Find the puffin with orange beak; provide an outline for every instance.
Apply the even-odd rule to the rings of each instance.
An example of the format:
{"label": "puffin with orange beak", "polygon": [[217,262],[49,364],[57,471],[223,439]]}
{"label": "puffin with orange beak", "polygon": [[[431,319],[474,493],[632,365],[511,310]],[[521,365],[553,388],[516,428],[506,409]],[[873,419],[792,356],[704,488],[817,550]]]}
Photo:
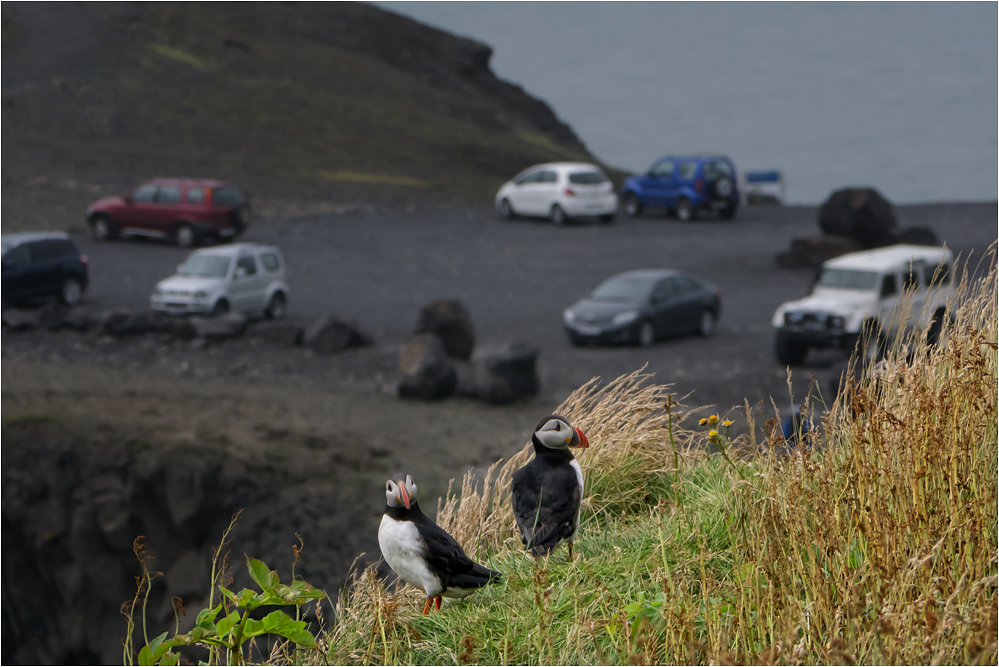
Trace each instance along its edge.
{"label": "puffin with orange beak", "polygon": [[514,513],[524,545],[535,556],[548,555],[559,543],[566,541],[571,559],[575,536],[579,526],[584,483],[581,468],[569,448],[587,448],[589,444],[585,434],[560,415],[550,415],[540,421],[532,437],[535,454],[534,458],[513,474],[511,488]]}
{"label": "puffin with orange beak", "polygon": [[432,603],[436,609],[440,609],[442,597],[460,598],[469,595],[479,588],[499,580],[501,575],[472,561],[453,537],[438,526],[420,510],[417,500],[417,487],[411,475],[399,473],[386,481],[386,506],[378,533],[379,546],[387,564],[406,582],[423,590],[428,597],[422,614],[429,613]]}

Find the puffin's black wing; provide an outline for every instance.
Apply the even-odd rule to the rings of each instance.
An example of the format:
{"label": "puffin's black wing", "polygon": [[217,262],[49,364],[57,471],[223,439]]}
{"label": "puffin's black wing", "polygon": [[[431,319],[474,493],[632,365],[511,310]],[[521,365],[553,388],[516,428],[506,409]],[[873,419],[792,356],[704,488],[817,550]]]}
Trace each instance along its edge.
{"label": "puffin's black wing", "polygon": [[475,563],[465,552],[453,537],[434,523],[416,523],[421,537],[427,547],[426,561],[433,572],[440,576],[445,587],[454,586],[461,588],[475,588],[483,586],[500,577],[500,573]]}
{"label": "puffin's black wing", "polygon": [[549,553],[559,542],[572,536],[581,501],[581,491],[574,470],[568,466],[540,469],[529,464],[514,473],[511,486],[514,512],[520,530],[523,543],[537,556]]}

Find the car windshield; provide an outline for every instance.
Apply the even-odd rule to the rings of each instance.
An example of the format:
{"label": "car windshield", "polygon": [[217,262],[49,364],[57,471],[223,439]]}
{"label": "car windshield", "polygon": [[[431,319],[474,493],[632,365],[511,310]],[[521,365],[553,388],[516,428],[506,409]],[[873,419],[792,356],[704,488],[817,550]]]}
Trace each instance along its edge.
{"label": "car windshield", "polygon": [[214,206],[237,206],[243,203],[244,199],[242,194],[238,189],[230,187],[213,189],[212,202]]}
{"label": "car windshield", "polygon": [[846,269],[826,268],[822,272],[817,284],[824,287],[864,290],[872,290],[876,288],[878,274],[875,272]]}
{"label": "car windshield", "polygon": [[609,179],[602,173],[597,171],[580,171],[570,173],[568,177],[570,183],[581,185],[596,185],[604,183]]}
{"label": "car windshield", "polygon": [[605,281],[591,293],[590,298],[596,301],[637,302],[644,300],[648,297],[657,278],[648,276],[636,276],[618,276]]}
{"label": "car windshield", "polygon": [[178,275],[189,277],[221,278],[227,275],[230,262],[230,258],[221,256],[209,255],[194,255],[187,259],[183,264],[178,267]]}

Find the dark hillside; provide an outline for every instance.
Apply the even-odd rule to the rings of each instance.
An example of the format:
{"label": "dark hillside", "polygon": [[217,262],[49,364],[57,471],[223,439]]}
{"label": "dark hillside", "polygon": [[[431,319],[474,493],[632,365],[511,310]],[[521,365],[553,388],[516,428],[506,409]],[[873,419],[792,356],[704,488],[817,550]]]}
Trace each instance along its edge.
{"label": "dark hillside", "polygon": [[14,192],[20,184],[65,183],[124,186],[154,175],[188,175],[230,178],[259,193],[413,197],[485,196],[514,172],[535,162],[558,159],[592,159],[583,144],[547,105],[495,77],[489,68],[492,49],[363,3],[14,3],[3,4],[3,148],[4,210],[33,195]]}

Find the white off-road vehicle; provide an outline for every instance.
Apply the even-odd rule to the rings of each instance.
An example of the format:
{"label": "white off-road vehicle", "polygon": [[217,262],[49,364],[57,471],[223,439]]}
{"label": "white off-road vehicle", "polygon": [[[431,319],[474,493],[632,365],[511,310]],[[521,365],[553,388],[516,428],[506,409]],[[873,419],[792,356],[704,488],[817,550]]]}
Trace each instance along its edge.
{"label": "white off-road vehicle", "polygon": [[237,243],[193,251],[178,268],[176,274],[159,282],[149,300],[152,310],[174,314],[198,314],[216,316],[230,312],[261,313],[272,319],[282,319],[286,314],[289,289],[285,279],[285,264],[279,249],[273,246],[250,243]]}
{"label": "white off-road vehicle", "polygon": [[[901,330],[931,325],[927,335],[933,343],[938,338],[946,315],[946,303],[952,292],[953,253],[945,248],[904,245],[888,247],[847,254],[824,262],[810,294],[804,298],[782,304],[774,314],[772,324],[776,330],[775,350],[778,361],[786,366],[804,363],[809,349],[837,347],[850,352],[860,345],[868,358]],[[896,310],[901,301],[905,307]]]}

